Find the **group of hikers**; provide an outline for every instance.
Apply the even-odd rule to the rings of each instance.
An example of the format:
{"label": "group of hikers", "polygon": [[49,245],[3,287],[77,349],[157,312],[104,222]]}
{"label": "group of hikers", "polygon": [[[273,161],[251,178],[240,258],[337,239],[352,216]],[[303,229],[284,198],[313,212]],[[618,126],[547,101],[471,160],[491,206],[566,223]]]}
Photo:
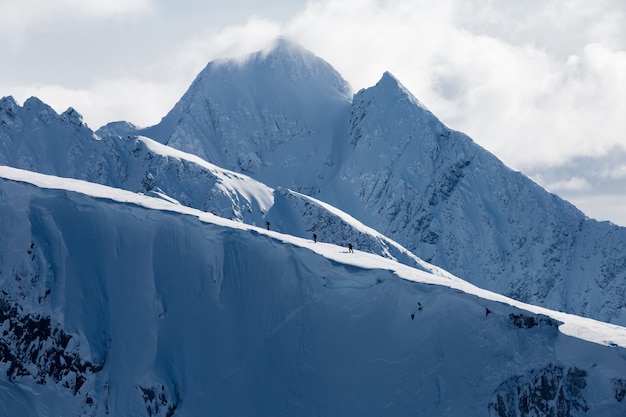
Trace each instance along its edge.
{"label": "group of hikers", "polygon": [[[350,253],[354,253],[353,249],[353,245],[350,243],[348,243],[348,252]],[[314,243],[317,243],[317,234],[313,233],[313,239]],[[270,222],[268,221],[266,221],[266,226],[267,230],[270,230]]]}

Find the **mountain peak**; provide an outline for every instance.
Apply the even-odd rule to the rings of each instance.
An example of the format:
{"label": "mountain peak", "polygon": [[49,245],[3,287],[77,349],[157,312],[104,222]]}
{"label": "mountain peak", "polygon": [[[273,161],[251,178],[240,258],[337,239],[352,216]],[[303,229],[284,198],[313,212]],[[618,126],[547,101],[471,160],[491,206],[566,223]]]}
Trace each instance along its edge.
{"label": "mountain peak", "polygon": [[385,71],[382,76],[380,82],[384,82],[382,81],[389,82],[394,82],[397,84],[401,84],[397,78],[392,74],[388,71]]}
{"label": "mountain peak", "polygon": [[0,98],[0,118],[2,114],[14,115],[16,107],[19,107],[15,100],[12,96],[7,96]]}
{"label": "mountain peak", "polygon": [[32,96],[25,101],[23,107],[26,109],[34,110],[38,110],[43,109],[47,111],[52,111],[52,108],[37,97],[33,96]]}
{"label": "mountain peak", "polygon": [[20,107],[12,96],[6,96],[1,98],[0,99],[0,127],[9,125],[15,123],[16,113],[16,109]]}
{"label": "mountain peak", "polygon": [[427,106],[418,99],[392,74],[388,71],[385,71],[383,75],[377,84],[376,84],[375,88],[380,89],[391,92],[400,96],[404,96],[410,101],[422,109],[430,113],[431,113]]}
{"label": "mountain peak", "polygon": [[[310,172],[316,172],[333,146],[332,142],[341,130],[340,121],[349,111],[352,94],[350,86],[330,64],[301,46],[285,38],[278,38],[271,48],[248,55],[244,60],[222,60],[209,63],[169,114],[158,125],[142,130],[141,134],[183,151],[195,154],[215,164],[251,175],[266,171],[261,179],[273,185],[276,178],[284,179],[286,164],[301,173],[303,159],[310,162]],[[281,156],[282,163],[275,164],[266,159],[269,154]],[[232,120],[241,120],[233,125]],[[280,185],[296,186],[292,183]]]}
{"label": "mountain peak", "polygon": [[5,96],[1,98],[0,99],[0,109],[6,109],[15,107],[17,104],[15,100],[12,96]]}
{"label": "mountain peak", "polygon": [[277,76],[293,82],[311,81],[323,83],[331,86],[347,97],[351,96],[352,90],[350,86],[332,66],[309,50],[305,48],[301,45],[285,37],[278,37],[269,48],[250,55],[247,60],[244,60],[244,65],[248,64],[253,67],[266,67]]}
{"label": "mountain peak", "polygon": [[231,97],[235,94],[252,95],[263,95],[262,100],[270,96],[282,95],[286,92],[293,93],[295,99],[302,95],[307,96],[307,100],[321,95],[332,96],[343,101],[352,99],[352,90],[348,82],[328,63],[297,43],[280,36],[267,48],[240,58],[221,59],[209,62],[197,77],[175,108],[189,105],[189,101],[198,98],[219,101],[218,96]]}
{"label": "mountain peak", "polygon": [[77,128],[86,127],[82,115],[72,107],[70,107],[60,115],[60,118],[66,121]]}
{"label": "mountain peak", "polygon": [[311,55],[312,53],[301,45],[283,36],[280,36],[274,40],[266,51],[269,54],[273,53],[276,54],[292,54]]}

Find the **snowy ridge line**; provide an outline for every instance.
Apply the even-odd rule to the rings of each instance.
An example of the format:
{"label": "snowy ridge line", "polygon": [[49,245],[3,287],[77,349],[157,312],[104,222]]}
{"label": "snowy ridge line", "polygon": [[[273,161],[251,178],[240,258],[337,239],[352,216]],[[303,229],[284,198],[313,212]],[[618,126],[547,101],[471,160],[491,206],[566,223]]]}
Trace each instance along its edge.
{"label": "snowy ridge line", "polygon": [[145,208],[191,215],[201,218],[201,220],[223,226],[244,229],[249,229],[249,227],[240,227],[244,224],[230,220],[205,212],[158,198],[148,196],[108,186],[77,179],[59,177],[0,165],[0,178],[21,182],[28,183],[41,188],[62,190],[75,192],[99,199],[108,199],[116,202],[133,204]]}
{"label": "snowy ridge line", "polygon": [[[207,169],[222,180],[223,183],[237,189],[245,197],[250,201],[254,198],[261,203],[261,209],[267,212],[271,208],[274,203],[274,190],[271,188],[246,175],[219,167],[203,159],[196,155],[181,151],[155,141],[145,136],[138,136],[137,139],[141,141],[154,153],[175,159],[188,161]],[[252,188],[250,184],[254,185]]]}
{"label": "snowy ridge line", "polygon": [[[222,180],[223,183],[237,189],[251,202],[254,196],[261,205],[261,209],[267,212],[273,204],[273,189],[246,175],[225,169],[212,164],[196,155],[185,152],[162,144],[144,136],[138,136],[137,139],[144,143],[150,151],[160,155],[181,160],[185,160],[207,169]],[[254,183],[254,187],[249,186]]]}
{"label": "snowy ridge line", "polygon": [[414,254],[397,242],[374,229],[364,224],[349,214],[325,202],[290,189],[289,192],[303,199],[308,200],[322,207],[329,212],[340,218],[355,229],[365,234],[368,234],[382,240],[402,253],[415,261],[419,265],[429,272],[440,277],[453,280],[463,280],[440,268],[425,261]]}
{"label": "snowy ridge line", "polygon": [[536,314],[548,316],[562,323],[558,328],[563,334],[602,345],[626,347],[626,328],[616,325],[523,303],[493,292],[482,289],[451,275],[439,275],[419,270],[380,256],[356,250],[352,254],[345,248],[329,243],[315,243],[309,240],[226,219],[212,214],[156,198],[81,180],[52,176],[0,165],[0,178],[7,180],[28,183],[41,188],[62,190],[78,193],[95,198],[111,200],[115,202],[133,204],[144,208],[195,216],[201,221],[219,226],[255,232],[288,244],[308,249],[335,262],[367,269],[379,269],[391,271],[400,278],[419,283],[444,286],[487,300],[503,303]]}

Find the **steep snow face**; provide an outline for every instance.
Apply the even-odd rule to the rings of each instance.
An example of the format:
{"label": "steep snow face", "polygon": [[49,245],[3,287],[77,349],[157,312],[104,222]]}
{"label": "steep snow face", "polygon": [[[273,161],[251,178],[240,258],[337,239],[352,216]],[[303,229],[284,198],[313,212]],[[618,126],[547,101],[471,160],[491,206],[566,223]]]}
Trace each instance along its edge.
{"label": "steep snow face", "polygon": [[626,283],[626,229],[588,219],[572,205],[543,189],[526,177],[509,169],[492,155],[465,136],[444,126],[389,74],[385,74],[376,86],[355,95],[351,116],[350,142],[352,149],[337,177],[339,188],[353,192],[327,193],[327,199],[346,211],[368,220],[368,224],[397,241],[422,258],[480,286],[528,302],[618,323],[626,323],[625,293]]}
{"label": "steep snow face", "polygon": [[[378,208],[373,207],[372,201],[380,205],[402,206],[418,197],[422,198],[422,188],[427,187],[428,181],[423,181],[434,172],[441,152],[439,138],[448,130],[424,107],[389,73],[385,73],[375,87],[361,91],[355,95],[350,115],[349,148],[344,162],[331,186],[321,192],[319,196],[360,218],[364,218],[375,228],[374,223],[386,225],[385,218],[390,219],[396,217],[397,213],[381,213]],[[399,180],[390,183],[391,176]]]}
{"label": "steep snow face", "polygon": [[[404,267],[403,274],[421,283],[398,278],[391,261],[357,251],[350,255],[338,246],[312,243],[208,215],[190,216],[195,211],[160,200],[91,184],[39,177],[31,181],[60,189],[42,189],[30,184],[25,173],[22,182],[0,179],[0,247],[1,323],[0,344],[3,354],[0,360],[0,404],[13,417],[40,415],[80,415],[187,416],[210,415],[430,415],[447,416],[470,415],[508,416],[515,415],[623,415],[626,365],[623,347],[600,345],[562,334],[555,319],[443,286],[451,281]],[[607,342],[617,335],[626,346],[625,330],[566,316],[597,327]],[[72,191],[81,188],[95,197]],[[147,209],[139,204],[170,209]]]}
{"label": "steep snow face", "polygon": [[225,168],[249,174],[271,186],[280,186],[311,192],[334,172],[342,154],[341,149],[346,137],[346,121],[350,106],[350,87],[329,64],[298,46],[281,38],[271,50],[254,54],[241,61],[234,60],[211,62],[198,76],[190,88],[167,116],[157,125],[139,132],[172,147],[195,154]]}

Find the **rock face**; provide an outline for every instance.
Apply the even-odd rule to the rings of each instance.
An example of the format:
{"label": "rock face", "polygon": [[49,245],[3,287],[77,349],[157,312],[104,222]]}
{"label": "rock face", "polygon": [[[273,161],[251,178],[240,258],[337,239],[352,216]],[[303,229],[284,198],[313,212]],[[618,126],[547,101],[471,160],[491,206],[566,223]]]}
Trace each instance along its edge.
{"label": "rock face", "polygon": [[531,370],[526,374],[513,377],[500,385],[494,394],[494,398],[488,407],[490,416],[505,417],[516,417],[547,416],[562,417],[583,416],[589,411],[589,407],[584,397],[584,391],[587,385],[586,378],[588,372],[575,368],[565,369],[561,366],[551,364],[542,369]]}
{"label": "rock face", "polygon": [[43,385],[50,382],[66,388],[75,395],[79,393],[87,379],[103,368],[101,365],[95,365],[81,358],[80,353],[75,351],[75,341],[73,337],[63,331],[59,324],[54,324],[50,317],[33,314],[24,313],[20,305],[0,297],[0,322],[2,326],[2,336],[0,340],[0,361],[7,367],[6,378],[10,381],[20,381],[26,379],[31,379],[38,384]]}

